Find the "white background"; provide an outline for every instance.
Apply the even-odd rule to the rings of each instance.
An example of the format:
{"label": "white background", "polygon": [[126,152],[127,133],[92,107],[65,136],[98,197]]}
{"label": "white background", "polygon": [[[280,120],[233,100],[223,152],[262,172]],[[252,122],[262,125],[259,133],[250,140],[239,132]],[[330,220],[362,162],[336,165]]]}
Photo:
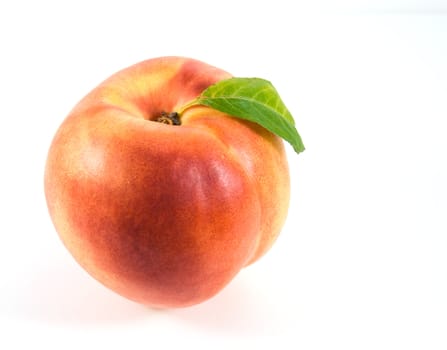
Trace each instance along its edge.
{"label": "white background", "polygon": [[[113,1],[95,2],[3,1],[0,5],[0,205],[0,349],[124,349],[231,348],[270,349],[447,349],[447,86],[447,7],[445,1],[318,1],[303,3],[288,1]],[[61,121],[80,98],[111,73],[143,59],[166,55],[191,56],[227,70],[238,76],[258,76],[272,81],[294,116],[308,150],[297,157],[288,146],[293,189],[289,219],[273,249],[256,264],[242,271],[228,287],[214,298],[198,306],[177,310],[153,310],[130,302],[105,289],[77,266],[60,242],[47,213],[43,193],[43,168],[50,141]]]}

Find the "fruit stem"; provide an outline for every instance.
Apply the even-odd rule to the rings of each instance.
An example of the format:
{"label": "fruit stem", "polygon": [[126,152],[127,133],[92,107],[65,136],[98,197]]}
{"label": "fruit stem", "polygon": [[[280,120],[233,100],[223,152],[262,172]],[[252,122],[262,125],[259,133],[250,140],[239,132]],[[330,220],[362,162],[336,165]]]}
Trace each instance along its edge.
{"label": "fruit stem", "polygon": [[169,113],[163,112],[161,114],[156,120],[158,122],[170,125],[181,125],[181,120],[180,118],[183,113],[189,108],[193,106],[201,104],[200,103],[200,98],[197,98],[187,103],[183,106],[182,106],[178,112],[173,112]]}
{"label": "fruit stem", "polygon": [[170,125],[181,125],[180,116],[177,112],[165,113],[167,112],[162,112],[160,117],[157,118],[157,122],[158,122]]}

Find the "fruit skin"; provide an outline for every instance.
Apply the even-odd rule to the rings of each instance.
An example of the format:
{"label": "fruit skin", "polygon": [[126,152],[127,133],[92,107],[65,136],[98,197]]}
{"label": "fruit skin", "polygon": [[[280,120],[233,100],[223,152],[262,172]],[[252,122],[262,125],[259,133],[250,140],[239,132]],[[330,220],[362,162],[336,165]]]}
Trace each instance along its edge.
{"label": "fruit skin", "polygon": [[204,106],[191,107],[182,114],[180,126],[167,125],[154,121],[164,112],[178,111],[183,105],[198,96],[207,86],[231,77],[229,73],[196,60],[180,57],[164,57],[144,61],[127,68],[108,78],[79,102],[60,126],[50,147],[45,170],[45,193],[50,215],[63,243],[82,267],[105,286],[134,301],[155,307],[183,307],[199,303],[215,295],[244,267],[260,258],[273,244],[286,218],[289,201],[289,174],[286,156],[282,140],[258,125],[232,117]]}

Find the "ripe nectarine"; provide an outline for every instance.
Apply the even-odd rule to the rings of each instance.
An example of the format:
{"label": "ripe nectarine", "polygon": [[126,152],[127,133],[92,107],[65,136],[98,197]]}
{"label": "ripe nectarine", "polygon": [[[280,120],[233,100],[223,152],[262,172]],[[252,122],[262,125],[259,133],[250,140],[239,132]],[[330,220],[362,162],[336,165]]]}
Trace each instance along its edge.
{"label": "ripe nectarine", "polygon": [[184,104],[197,97],[207,87],[231,76],[226,72],[196,60],[178,57],[166,57],[144,61],[123,70],[107,79],[82,99],[69,114],[58,130],[50,147],[45,172],[45,192],[51,218],[64,244],[82,267],[101,283],[129,299],[155,307],[180,307],[199,303],[215,295],[245,266],[257,260],[270,248],[280,231],[285,220],[289,202],[289,173],[283,142],[280,138],[255,123],[235,118],[205,106],[192,106],[180,115],[176,113]]}

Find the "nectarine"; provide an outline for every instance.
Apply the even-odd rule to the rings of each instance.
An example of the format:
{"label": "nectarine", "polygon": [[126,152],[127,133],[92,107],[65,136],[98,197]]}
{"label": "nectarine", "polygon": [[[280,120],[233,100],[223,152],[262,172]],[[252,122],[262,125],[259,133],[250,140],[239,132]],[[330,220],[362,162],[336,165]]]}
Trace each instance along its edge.
{"label": "nectarine", "polygon": [[134,301],[157,307],[180,307],[199,303],[215,295],[245,266],[259,259],[271,246],[278,235],[286,218],[289,201],[289,173],[283,142],[280,138],[257,124],[236,118],[205,106],[194,106],[178,114],[180,108],[214,83],[232,77],[229,73],[196,60],[178,57],[165,57],[145,61],[124,69],[107,79],[82,99],[69,114],[58,130],[49,150],[45,173],[45,193],[50,215],[63,242],[80,265],[105,286]]}

